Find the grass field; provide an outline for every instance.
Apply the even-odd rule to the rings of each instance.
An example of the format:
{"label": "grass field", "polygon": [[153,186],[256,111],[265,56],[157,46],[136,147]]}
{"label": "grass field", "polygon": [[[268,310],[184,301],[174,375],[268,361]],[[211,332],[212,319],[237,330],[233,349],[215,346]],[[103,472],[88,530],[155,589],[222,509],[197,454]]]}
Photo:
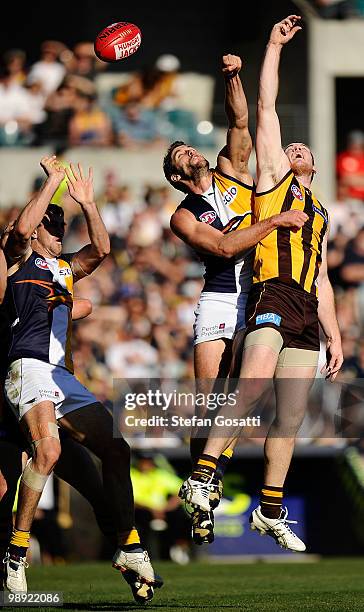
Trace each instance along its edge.
{"label": "grass field", "polygon": [[[223,611],[236,610],[277,612],[328,611],[364,611],[364,559],[343,559],[324,560],[316,563],[271,563],[220,565],[196,563],[183,567],[168,563],[156,563],[156,570],[164,577],[165,585],[161,590],[157,590],[154,599],[145,607],[135,604],[128,587],[118,573],[107,564],[101,563],[46,567],[36,567],[28,569],[28,587],[30,591],[62,591],[64,595],[64,610],[79,610],[110,611],[147,609],[162,612],[191,610],[195,612],[202,611]],[[44,608],[40,610],[51,610],[56,608]]]}

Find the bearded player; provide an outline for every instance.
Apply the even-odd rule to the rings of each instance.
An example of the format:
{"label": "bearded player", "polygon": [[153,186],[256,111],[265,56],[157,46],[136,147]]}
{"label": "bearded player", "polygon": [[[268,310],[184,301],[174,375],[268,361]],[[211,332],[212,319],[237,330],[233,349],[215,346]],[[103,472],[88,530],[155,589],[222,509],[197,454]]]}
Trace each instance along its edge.
{"label": "bearded player", "polygon": [[[308,394],[316,374],[320,346],[319,339],[319,322],[327,339],[327,364],[324,370],[329,380],[334,380],[343,362],[340,334],[336,317],[333,291],[328,278],[326,257],[328,226],[328,213],[310,190],[315,171],[313,156],[308,146],[302,143],[293,143],[282,149],[280,125],[275,106],[278,90],[278,72],[282,48],[301,29],[298,16],[292,15],[273,27],[261,70],[257,117],[257,187],[254,206],[254,211],[257,221],[263,221],[271,215],[290,210],[303,211],[309,217],[301,230],[296,232],[281,228],[262,239],[256,250],[254,265],[254,283],[247,303],[247,324],[242,361],[238,416],[246,415],[254,408],[274,376],[277,403],[276,414],[265,442],[265,467],[259,507],[254,510],[250,519],[252,528],[272,536],[280,546],[295,551],[305,551],[305,545],[290,529],[287,518],[288,511],[283,505],[283,487],[292,457],[296,435],[304,417]],[[240,432],[230,432],[221,440],[213,426],[209,439],[192,476],[181,488],[181,496],[205,510],[210,509],[209,497],[220,453]],[[220,414],[231,416],[225,406]]]}
{"label": "bearded player", "polygon": [[[289,211],[252,224],[253,180],[248,167],[252,144],[248,126],[248,107],[239,74],[242,66],[241,58],[233,55],[225,55],[222,62],[222,70],[225,82],[225,105],[228,122],[227,143],[218,155],[216,169],[210,169],[208,161],[193,147],[178,141],[170,146],[164,160],[164,174],[173,187],[188,194],[171,218],[171,227],[174,233],[198,253],[205,266],[205,283],[196,312],[194,346],[194,361],[197,392],[206,395],[211,392],[221,392],[231,367],[233,338],[245,325],[245,310],[252,279],[252,269],[255,245],[279,227],[301,228],[308,216],[301,211]],[[211,542],[213,538],[213,514],[196,509],[193,516],[193,538],[196,543]],[[215,477],[216,491],[211,492],[211,504],[216,507],[222,491],[221,479],[227,464],[232,455],[232,447],[225,447],[220,454]],[[203,451],[207,439],[200,433],[194,430],[191,440],[191,457],[193,466]],[[196,410],[197,416],[202,417],[207,409],[200,407]]]}

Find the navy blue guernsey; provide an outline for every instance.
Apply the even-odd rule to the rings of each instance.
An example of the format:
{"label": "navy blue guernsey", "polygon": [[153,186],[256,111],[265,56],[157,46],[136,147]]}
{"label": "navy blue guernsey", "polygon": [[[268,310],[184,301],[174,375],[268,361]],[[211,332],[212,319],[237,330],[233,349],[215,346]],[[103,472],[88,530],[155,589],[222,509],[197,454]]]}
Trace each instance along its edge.
{"label": "navy blue guernsey", "polygon": [[73,274],[66,257],[54,258],[44,258],[34,251],[26,261],[12,274],[8,278],[8,284],[4,303],[8,319],[11,323],[11,340],[8,358],[8,364],[19,358],[34,358],[55,365],[62,366],[73,372],[73,368],[71,352],[71,335],[73,292]]}

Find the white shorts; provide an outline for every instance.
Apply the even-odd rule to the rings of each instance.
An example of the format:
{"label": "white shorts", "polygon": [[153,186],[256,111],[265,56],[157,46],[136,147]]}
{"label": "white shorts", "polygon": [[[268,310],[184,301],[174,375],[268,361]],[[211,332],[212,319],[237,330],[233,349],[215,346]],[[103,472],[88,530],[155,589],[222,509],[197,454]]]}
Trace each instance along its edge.
{"label": "white shorts", "polygon": [[202,292],[200,298],[195,314],[196,316],[194,326],[194,345],[204,342],[223,338],[232,339],[237,331],[245,327],[245,310],[248,297],[248,293],[239,293],[241,294],[229,293]]}
{"label": "white shorts", "polygon": [[11,364],[7,373],[5,384],[5,393],[8,401],[19,421],[33,406],[43,401],[52,401],[55,406],[55,413],[57,420],[68,413],[90,404],[97,402],[95,396],[82,385],[67,369],[32,358],[23,358],[15,361]]}

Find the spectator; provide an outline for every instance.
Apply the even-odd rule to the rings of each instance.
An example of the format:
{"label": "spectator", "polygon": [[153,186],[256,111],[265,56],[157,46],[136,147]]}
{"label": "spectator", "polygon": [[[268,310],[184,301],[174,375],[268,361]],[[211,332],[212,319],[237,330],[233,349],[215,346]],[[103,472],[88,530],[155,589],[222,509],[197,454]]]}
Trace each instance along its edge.
{"label": "spectator", "polygon": [[345,19],[353,15],[354,13],[351,0],[315,0],[316,6],[321,17],[328,19]]}
{"label": "spectator", "polygon": [[[130,327],[128,329],[124,328],[119,330],[119,337],[117,342],[107,349],[105,356],[106,365],[108,366],[115,377],[120,378],[131,378],[148,379],[158,376],[158,351],[147,341],[139,337],[140,331],[136,325],[133,330],[136,335],[132,335]],[[144,332],[142,329],[142,336]]]}
{"label": "spectator", "polygon": [[68,126],[69,142],[70,146],[80,146],[84,145],[91,146],[110,146],[112,143],[112,128],[110,119],[106,114],[98,105],[96,101],[96,91],[88,92],[78,91],[76,96],[73,116],[71,118]]}
{"label": "spectator", "polygon": [[347,287],[357,287],[362,283],[364,283],[364,228],[363,226],[357,235],[348,245],[346,250],[341,272],[341,275]]}
{"label": "spectator", "polygon": [[66,73],[66,70],[64,66],[60,61],[61,56],[68,53],[65,45],[58,41],[47,40],[42,43],[41,48],[41,55],[40,60],[35,63],[31,68],[29,74],[30,79],[41,83],[44,94],[48,95],[57,90],[57,89],[61,84]]}
{"label": "spectator", "polygon": [[339,183],[348,189],[348,197],[364,201],[364,132],[356,130],[349,133],[348,138],[347,149],[339,154],[337,160],[337,172]]}
{"label": "spectator", "polygon": [[130,188],[126,185],[117,186],[111,182],[106,187],[104,198],[104,203],[101,210],[102,217],[109,234],[121,238],[126,236],[128,232],[134,216],[142,207],[141,203],[132,197]]}
{"label": "spectator", "polygon": [[133,484],[136,513],[136,523],[144,542],[148,542],[149,549],[152,545],[151,539],[158,534],[163,536],[159,539],[160,557],[166,559],[170,558],[177,563],[184,564],[188,563],[190,559],[190,523],[181,505],[181,500],[176,494],[182,482],[163,456],[157,457],[147,451],[138,451],[135,455],[135,464],[130,471]]}
{"label": "spectator", "polygon": [[93,43],[91,42],[80,42],[75,45],[72,53],[69,54],[66,65],[68,73],[86,78],[93,81],[97,73],[107,68],[107,64],[97,58],[94,52]]}
{"label": "spectator", "polygon": [[114,96],[114,100],[116,104],[123,106],[131,102],[139,102],[144,108],[157,109],[162,107],[169,110],[175,106],[178,95],[178,75],[180,67],[180,62],[176,56],[169,54],[165,54],[160,56],[152,68],[148,67],[139,73],[136,73],[128,82],[117,89]]}
{"label": "spectator", "polygon": [[20,85],[23,84],[26,78],[26,68],[25,70],[26,55],[24,51],[20,49],[12,49],[4,53],[3,58],[3,64],[10,78],[11,82],[16,83]]}
{"label": "spectator", "polygon": [[33,140],[32,129],[32,119],[29,107],[28,93],[19,83],[13,80],[7,68],[0,78],[0,145],[7,145],[29,144]]}
{"label": "spectator", "polygon": [[116,134],[117,141],[120,146],[127,148],[134,148],[138,146],[152,146],[156,144],[162,144],[162,140],[158,132],[158,128],[157,119],[155,115],[152,111],[143,109],[140,103],[136,102],[129,102],[125,107],[114,113],[114,130]]}

